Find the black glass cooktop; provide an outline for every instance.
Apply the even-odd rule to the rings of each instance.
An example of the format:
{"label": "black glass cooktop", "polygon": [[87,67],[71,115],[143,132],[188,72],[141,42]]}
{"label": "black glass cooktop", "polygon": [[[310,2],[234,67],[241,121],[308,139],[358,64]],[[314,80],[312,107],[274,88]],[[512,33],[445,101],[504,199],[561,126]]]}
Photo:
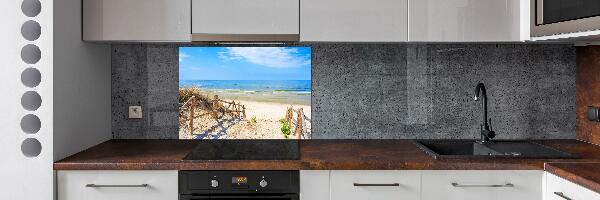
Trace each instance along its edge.
{"label": "black glass cooktop", "polygon": [[299,144],[298,140],[231,140],[226,139],[222,140],[200,140],[197,146],[189,153],[185,156],[183,160],[298,160],[300,156],[299,149]]}

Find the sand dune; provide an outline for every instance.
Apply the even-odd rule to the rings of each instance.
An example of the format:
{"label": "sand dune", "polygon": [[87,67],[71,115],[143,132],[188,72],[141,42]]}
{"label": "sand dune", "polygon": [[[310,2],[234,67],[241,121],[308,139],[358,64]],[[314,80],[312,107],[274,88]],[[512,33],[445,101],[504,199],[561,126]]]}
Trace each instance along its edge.
{"label": "sand dune", "polygon": [[[302,108],[306,116],[311,118],[311,108],[307,105],[296,105],[277,103],[273,102],[241,101],[235,100],[245,106],[247,118],[239,119],[227,117],[222,118],[217,120],[212,118],[208,115],[196,119],[194,125],[195,130],[193,136],[187,128],[180,128],[180,138],[191,139],[284,139],[284,135],[280,131],[281,126],[279,119],[284,118],[286,112],[288,107],[292,106],[296,109]],[[206,111],[195,111],[201,113]],[[255,117],[255,122],[252,118]],[[295,136],[290,137],[295,138]]]}

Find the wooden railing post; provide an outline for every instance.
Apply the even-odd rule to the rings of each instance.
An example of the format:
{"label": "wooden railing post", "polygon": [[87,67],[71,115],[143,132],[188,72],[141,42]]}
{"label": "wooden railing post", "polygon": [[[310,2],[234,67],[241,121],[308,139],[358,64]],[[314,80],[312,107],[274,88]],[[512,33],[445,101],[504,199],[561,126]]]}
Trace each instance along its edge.
{"label": "wooden railing post", "polygon": [[218,95],[214,95],[214,99],[212,101],[212,112],[213,118],[218,119],[218,107],[219,99]]}
{"label": "wooden railing post", "polygon": [[190,114],[190,120],[189,124],[190,134],[193,135],[194,131],[194,112],[196,103],[195,102],[195,96],[192,96],[191,99],[190,106],[189,104]]}
{"label": "wooden railing post", "polygon": [[234,100],[232,100],[232,104],[233,108],[231,114],[232,117],[237,117],[237,106]]}
{"label": "wooden railing post", "polygon": [[293,116],[293,107],[289,107],[286,113],[286,118],[285,118],[287,122],[291,125],[291,121]]}
{"label": "wooden railing post", "polygon": [[295,133],[293,134],[297,134],[298,139],[301,139],[303,122],[302,117],[303,119],[303,108],[299,108],[297,116],[297,121],[295,129]]}
{"label": "wooden railing post", "polygon": [[246,116],[245,107],[244,105],[240,105],[242,106],[242,113],[244,118],[248,117]]}

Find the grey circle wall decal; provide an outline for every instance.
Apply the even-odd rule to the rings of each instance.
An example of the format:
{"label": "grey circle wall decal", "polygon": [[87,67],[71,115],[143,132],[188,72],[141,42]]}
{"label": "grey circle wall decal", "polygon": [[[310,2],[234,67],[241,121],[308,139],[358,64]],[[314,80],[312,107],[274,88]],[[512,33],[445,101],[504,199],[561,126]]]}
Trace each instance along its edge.
{"label": "grey circle wall decal", "polygon": [[24,62],[28,64],[34,64],[38,62],[40,60],[41,56],[41,52],[38,46],[37,46],[33,44],[28,44],[23,47],[21,51],[21,57]]}
{"label": "grey circle wall decal", "polygon": [[37,157],[41,152],[42,148],[41,144],[37,139],[33,138],[28,138],[24,140],[21,145],[21,150],[23,154],[27,157]]}
{"label": "grey circle wall decal", "polygon": [[39,118],[35,115],[32,114],[28,114],[23,117],[20,124],[22,129],[25,133],[31,134],[35,134],[36,133],[40,130],[41,126],[41,122]]}
{"label": "grey circle wall decal", "polygon": [[41,27],[39,23],[35,21],[31,20],[29,20],[24,23],[21,28],[21,33],[23,37],[27,40],[32,41],[36,40],[40,37],[41,33]]}
{"label": "grey circle wall decal", "polygon": [[27,91],[22,95],[21,102],[23,108],[29,111],[33,111],[38,109],[41,105],[42,101],[41,97],[37,92],[33,91]]}
{"label": "grey circle wall decal", "polygon": [[21,9],[23,13],[24,14],[29,17],[34,17],[38,15],[41,11],[41,2],[38,0],[24,0],[21,5]]}
{"label": "grey circle wall decal", "polygon": [[41,81],[41,74],[39,70],[35,68],[28,68],[24,70],[21,75],[21,82],[26,86],[31,88],[35,87],[39,85]]}

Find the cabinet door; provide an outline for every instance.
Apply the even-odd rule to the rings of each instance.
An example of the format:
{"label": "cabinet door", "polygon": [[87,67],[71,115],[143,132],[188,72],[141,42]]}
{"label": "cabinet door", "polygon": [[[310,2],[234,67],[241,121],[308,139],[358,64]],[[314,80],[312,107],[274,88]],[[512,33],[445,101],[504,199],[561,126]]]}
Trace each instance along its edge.
{"label": "cabinet door", "polygon": [[[80,171],[57,171],[57,190],[58,200],[84,200],[88,199],[99,200],[178,200],[178,175],[177,171],[153,171],[149,170],[139,171],[95,171],[97,170],[87,171],[82,170]],[[147,184],[145,187],[141,184]]]}
{"label": "cabinet door", "polygon": [[83,0],[83,40],[90,41],[190,41],[191,24],[190,26],[191,15],[190,0]]}
{"label": "cabinet door", "polygon": [[407,41],[408,17],[407,9],[408,5],[408,0],[302,0],[300,3],[301,20],[300,18],[300,41],[329,41],[352,42],[398,42]]}
{"label": "cabinet door", "polygon": [[193,40],[197,41],[224,40],[237,40],[236,37],[244,36],[241,40],[245,40],[250,36],[261,37],[261,35],[276,35],[267,37],[267,39],[279,36],[284,37],[287,35],[298,40],[299,28],[299,0],[192,0],[192,26]]}
{"label": "cabinet door", "polygon": [[542,187],[543,171],[519,171],[515,170],[503,171],[447,171],[423,171],[422,184],[422,200],[505,200],[509,199],[522,200],[542,200]]}
{"label": "cabinet door", "polygon": [[544,200],[563,200],[567,199],[580,200],[600,200],[600,194],[583,187],[571,182],[552,174],[546,172],[546,187],[544,195]]}
{"label": "cabinet door", "polygon": [[330,187],[331,193],[331,200],[416,200],[420,200],[420,171],[362,171],[364,170],[341,171],[335,170],[331,172],[331,183]]}
{"label": "cabinet door", "polygon": [[478,0],[474,1],[460,0],[410,0],[409,7],[409,41],[458,42],[499,41],[518,41],[529,40],[530,21],[529,20],[529,1],[525,0]]}
{"label": "cabinet door", "polygon": [[300,200],[330,200],[330,170],[300,170]]}

